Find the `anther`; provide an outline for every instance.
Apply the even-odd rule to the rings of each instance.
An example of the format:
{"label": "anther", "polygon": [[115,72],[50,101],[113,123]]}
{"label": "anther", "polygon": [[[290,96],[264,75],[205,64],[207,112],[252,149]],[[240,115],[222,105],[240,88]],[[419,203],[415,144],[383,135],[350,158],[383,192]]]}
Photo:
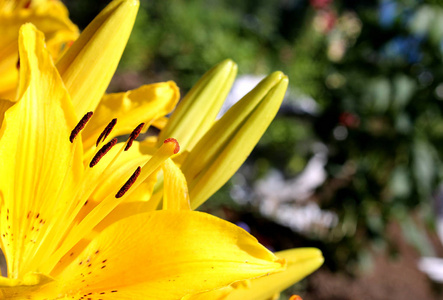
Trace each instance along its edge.
{"label": "anther", "polygon": [[106,127],[102,132],[97,140],[96,145],[97,147],[100,142],[105,140],[111,132],[116,124],[117,120],[118,119],[112,119],[112,120]]}
{"label": "anther", "polygon": [[128,180],[121,188],[115,196],[115,198],[121,198],[130,188],[135,182],[140,174],[141,170],[141,167],[139,166]]}
{"label": "anther", "polygon": [[174,154],[177,154],[180,150],[180,146],[178,142],[175,138],[169,138],[165,140],[164,139],[164,143],[172,142],[176,144],[175,145]]}
{"label": "anther", "polygon": [[124,150],[125,151],[129,150],[129,149],[132,145],[134,140],[138,137],[142,129],[145,124],[146,123],[141,123],[134,129],[130,135],[126,146]]}
{"label": "anther", "polygon": [[72,131],[69,139],[72,144],[74,140],[74,139],[85,126],[90,119],[92,117],[93,113],[91,110],[90,112],[86,113],[75,127]]}
{"label": "anther", "polygon": [[89,165],[90,167],[91,168],[95,166],[101,159],[117,142],[117,138],[115,138],[113,139],[102,147],[96,154],[91,161]]}

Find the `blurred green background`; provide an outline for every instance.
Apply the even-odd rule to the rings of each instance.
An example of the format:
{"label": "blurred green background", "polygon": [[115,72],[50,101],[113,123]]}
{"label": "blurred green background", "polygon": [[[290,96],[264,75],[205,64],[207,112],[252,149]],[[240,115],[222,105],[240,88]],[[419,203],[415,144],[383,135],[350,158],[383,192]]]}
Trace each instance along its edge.
{"label": "blurred green background", "polygon": [[[279,69],[290,77],[290,89],[281,111],[239,173],[207,203],[204,209],[246,227],[269,248],[277,250],[298,246],[315,246],[323,250],[326,260],[325,265],[318,273],[291,289],[309,299],[439,299],[441,287],[417,270],[420,256],[442,256],[443,252],[438,234],[438,215],[443,213],[443,198],[441,194],[443,142],[443,1],[433,0],[334,1],[330,0],[205,0],[141,1],[141,7],[133,32],[110,90],[119,91],[156,81],[175,80],[184,94],[210,67],[227,58],[233,59],[239,66],[240,75],[264,75]],[[73,21],[83,29],[109,1],[66,0]]]}

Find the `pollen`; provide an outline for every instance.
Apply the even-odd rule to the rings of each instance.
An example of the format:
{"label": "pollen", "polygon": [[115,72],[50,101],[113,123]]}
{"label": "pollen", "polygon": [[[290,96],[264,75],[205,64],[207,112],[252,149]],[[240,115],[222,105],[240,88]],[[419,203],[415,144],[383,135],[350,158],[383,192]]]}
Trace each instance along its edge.
{"label": "pollen", "polygon": [[128,180],[121,188],[115,196],[115,198],[121,198],[130,188],[135,182],[140,174],[141,170],[141,167],[139,166]]}
{"label": "pollen", "polygon": [[106,139],[113,129],[117,122],[117,119],[114,118],[106,127],[102,132],[97,140],[96,145],[97,147],[98,145],[98,144]]}
{"label": "pollen", "polygon": [[72,131],[69,139],[72,144],[73,142],[76,137],[85,126],[90,119],[92,117],[93,113],[91,110],[90,112],[86,113],[78,123]]}
{"label": "pollen", "polygon": [[124,150],[125,151],[129,150],[129,149],[132,145],[134,140],[138,137],[142,129],[145,124],[146,123],[141,123],[134,129],[130,135],[129,140],[128,138],[127,144]]}
{"label": "pollen", "polygon": [[101,159],[101,158],[105,156],[108,151],[114,146],[115,146],[117,142],[117,138],[115,138],[113,139],[102,147],[96,154],[91,161],[89,165],[90,167],[91,168],[95,166]]}

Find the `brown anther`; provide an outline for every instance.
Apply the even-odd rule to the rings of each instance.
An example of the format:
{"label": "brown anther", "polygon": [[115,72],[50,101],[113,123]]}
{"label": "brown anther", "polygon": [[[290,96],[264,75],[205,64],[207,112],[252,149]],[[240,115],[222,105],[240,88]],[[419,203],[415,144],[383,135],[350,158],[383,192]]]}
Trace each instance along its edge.
{"label": "brown anther", "polygon": [[92,117],[93,113],[91,110],[90,112],[86,113],[78,123],[72,131],[69,139],[72,144],[74,140],[74,139],[85,126],[90,119]]}
{"label": "brown anther", "polygon": [[141,170],[141,167],[139,166],[128,180],[121,188],[115,196],[115,198],[121,198],[130,188],[135,182],[140,174]]}
{"label": "brown anther", "polygon": [[98,144],[106,139],[113,129],[116,124],[117,120],[118,119],[112,119],[112,120],[106,127],[102,132],[97,140],[96,145],[97,147],[98,145]]}
{"label": "brown anther", "polygon": [[180,146],[178,142],[175,138],[169,138],[165,140],[164,139],[164,143],[172,142],[175,143],[174,154],[177,154],[180,150]]}
{"label": "brown anther", "polygon": [[25,2],[24,8],[26,9],[30,8],[31,2],[33,1],[29,0],[26,4]]}
{"label": "brown anther", "polygon": [[129,149],[132,145],[134,140],[138,137],[142,129],[145,124],[146,123],[141,123],[134,129],[130,135],[126,146],[124,150],[125,151],[129,150]]}
{"label": "brown anther", "polygon": [[102,147],[96,154],[91,161],[89,165],[91,169],[93,167],[94,167],[109,150],[117,143],[117,138],[115,138],[113,139]]}

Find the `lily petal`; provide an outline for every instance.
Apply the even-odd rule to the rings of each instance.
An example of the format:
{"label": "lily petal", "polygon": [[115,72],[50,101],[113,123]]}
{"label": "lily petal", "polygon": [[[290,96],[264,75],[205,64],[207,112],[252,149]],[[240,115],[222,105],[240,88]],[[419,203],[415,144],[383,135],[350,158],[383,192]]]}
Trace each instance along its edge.
{"label": "lily petal", "polygon": [[246,159],[277,113],[287,88],[288,79],[282,72],[275,72],[264,79],[249,93],[237,103],[220,119],[210,129],[199,141],[185,159],[181,168],[188,182],[192,208],[194,209],[203,203],[229,179]]}
{"label": "lily petal", "polygon": [[249,287],[239,286],[224,299],[229,300],[241,300],[245,299],[252,300],[265,300],[270,298],[307,276],[319,268],[324,262],[321,251],[314,248],[298,248],[275,253],[277,257],[286,259],[288,264],[287,269],[283,272],[271,275],[270,276],[251,280]]}
{"label": "lily petal", "polygon": [[143,86],[134,90],[121,93],[108,94],[103,97],[94,113],[94,115],[83,132],[82,131],[83,142],[85,149],[92,147],[100,133],[109,121],[114,118],[117,118],[117,124],[113,130],[113,136],[128,134],[140,123],[144,122],[149,124],[171,112],[179,100],[179,90],[177,86],[173,81],[151,84]]}
{"label": "lily petal", "polygon": [[[105,228],[101,228],[88,245],[80,245],[67,254],[51,275],[58,279],[57,295],[88,296],[93,297],[98,296],[102,299],[179,299],[187,294],[218,288],[239,280],[256,277],[283,270],[284,264],[246,232],[232,224],[204,213],[188,211],[158,211],[136,215],[122,219]],[[124,253],[131,253],[131,255],[121,255]]]}
{"label": "lily petal", "polygon": [[14,100],[17,87],[18,73],[17,65],[18,59],[18,34],[20,26],[28,22],[32,23],[45,34],[47,46],[51,54],[56,61],[63,48],[67,43],[76,39],[79,35],[78,28],[69,20],[67,8],[59,1],[45,1],[41,3],[32,3],[32,5],[26,8],[22,5],[15,6],[18,1],[2,1],[0,4],[0,19],[2,23],[0,27],[0,36],[2,37],[0,41],[0,82],[2,83],[0,87],[0,98]]}
{"label": "lily petal", "polygon": [[[0,157],[7,158],[0,160],[0,188],[2,201],[0,229],[2,233],[1,240],[1,247],[5,254],[8,267],[8,276],[18,278],[17,274],[25,274],[31,260],[39,260],[32,255],[36,250],[42,237],[57,217],[59,211],[63,210],[68,204],[58,198],[62,192],[69,192],[69,187],[63,183],[73,181],[82,171],[81,157],[74,154],[73,148],[79,150],[66,142],[69,138],[70,130],[76,123],[73,109],[68,94],[48,52],[45,48],[43,35],[31,23],[21,27],[19,39],[21,63],[18,95],[20,100],[6,111],[0,134]],[[47,134],[46,129],[51,127],[51,134]]]}
{"label": "lily petal", "polygon": [[237,65],[231,60],[225,60],[217,65],[207,72],[201,78],[186,95],[179,104],[169,120],[166,126],[160,133],[159,140],[160,141],[172,136],[178,140],[181,146],[182,150],[190,150],[212,125],[223,103],[229,92],[237,73]]}
{"label": "lily petal", "polygon": [[183,174],[179,168],[175,164],[171,159],[167,159],[163,165],[164,182],[163,195],[163,210],[191,210],[190,206],[190,202],[188,190],[186,180]]}
{"label": "lily petal", "polygon": [[139,6],[139,0],[114,0],[94,19],[82,33],[78,39],[69,49],[57,63],[57,67],[63,79],[65,85],[71,97],[76,113],[79,118],[89,111],[94,111],[103,95],[116,69],[131,32]]}

